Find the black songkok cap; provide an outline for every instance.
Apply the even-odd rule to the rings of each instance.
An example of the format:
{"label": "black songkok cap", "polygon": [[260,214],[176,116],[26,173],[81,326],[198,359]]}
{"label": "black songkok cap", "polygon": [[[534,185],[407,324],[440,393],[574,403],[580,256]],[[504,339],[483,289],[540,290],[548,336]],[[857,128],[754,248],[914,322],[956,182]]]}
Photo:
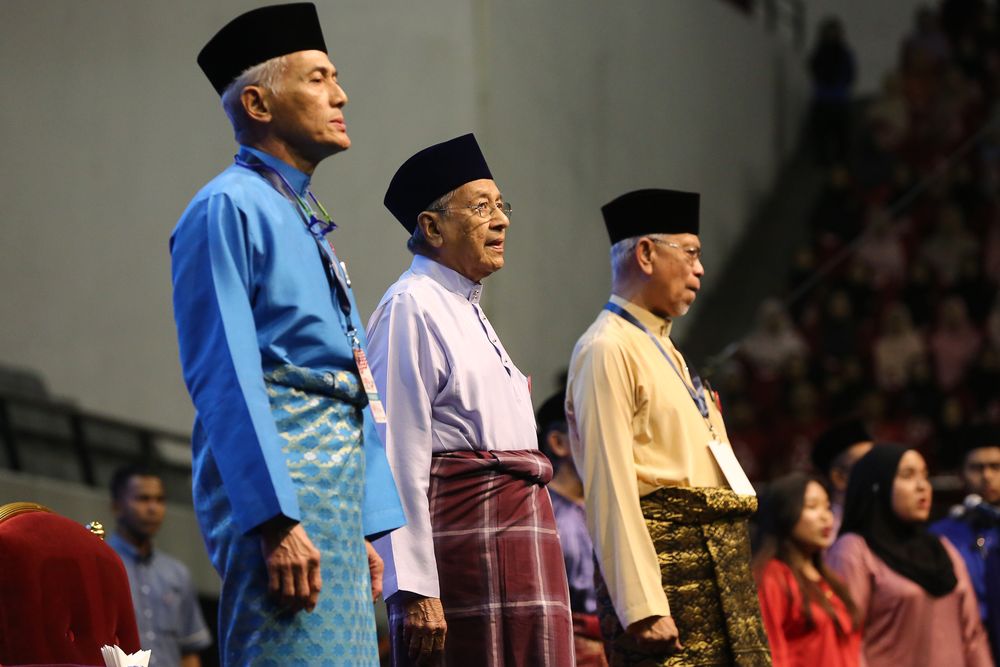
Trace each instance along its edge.
{"label": "black songkok cap", "polygon": [[299,51],[314,50],[327,51],[316,8],[313,3],[295,3],[260,7],[238,16],[218,31],[199,53],[197,61],[217,92],[221,95],[229,84],[247,69],[276,57]]}
{"label": "black songkok cap", "polygon": [[643,189],[624,194],[603,206],[601,210],[612,245],[624,239],[651,234],[677,234],[688,233],[698,235],[700,194],[664,189]]}
{"label": "black songkok cap", "polygon": [[816,440],[811,453],[812,461],[817,470],[829,475],[834,460],[840,454],[855,444],[874,441],[872,436],[862,421],[858,419],[849,419],[837,423],[829,428]]}
{"label": "black songkok cap", "polygon": [[562,424],[562,430],[565,430],[566,415],[565,414],[565,403],[566,395],[565,390],[560,390],[549,398],[541,405],[536,414],[536,421],[540,436],[544,437],[549,429],[554,425]]}
{"label": "black songkok cap", "polygon": [[962,438],[958,448],[963,458],[971,452],[976,449],[988,447],[1000,447],[1000,425],[987,423],[971,425],[962,431]]}
{"label": "black songkok cap", "polygon": [[469,133],[422,150],[405,161],[392,178],[384,198],[384,205],[412,235],[416,226],[418,216],[430,204],[440,197],[474,180],[493,178],[485,159],[473,134]]}

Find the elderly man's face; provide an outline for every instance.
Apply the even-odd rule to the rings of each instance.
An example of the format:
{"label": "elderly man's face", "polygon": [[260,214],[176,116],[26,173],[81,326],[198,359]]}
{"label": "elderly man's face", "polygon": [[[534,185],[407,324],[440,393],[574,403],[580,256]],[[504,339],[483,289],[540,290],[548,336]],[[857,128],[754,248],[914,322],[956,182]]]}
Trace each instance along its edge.
{"label": "elderly man's face", "polygon": [[[443,213],[438,226],[443,242],[438,251],[437,260],[473,281],[478,282],[504,266],[505,233],[511,222],[500,209],[504,199],[493,180],[481,179],[466,184],[457,189],[448,205],[448,211]],[[486,203],[484,210],[490,217],[484,220],[473,208]]]}
{"label": "elderly man's face", "polygon": [[697,235],[691,234],[659,235],[655,240],[651,237],[650,276],[651,293],[650,298],[653,312],[671,318],[685,315],[694,301],[700,288],[700,280],[704,273],[704,269],[699,258],[695,258],[693,253],[700,253],[700,241]]}
{"label": "elderly man's face", "polygon": [[337,71],[325,52],[314,50],[291,53],[286,58],[286,68],[283,74],[279,92],[270,98],[270,109],[272,114],[271,127],[273,134],[290,149],[307,160],[314,163],[350,147],[351,142],[346,130],[343,109],[349,99],[338,83]]}

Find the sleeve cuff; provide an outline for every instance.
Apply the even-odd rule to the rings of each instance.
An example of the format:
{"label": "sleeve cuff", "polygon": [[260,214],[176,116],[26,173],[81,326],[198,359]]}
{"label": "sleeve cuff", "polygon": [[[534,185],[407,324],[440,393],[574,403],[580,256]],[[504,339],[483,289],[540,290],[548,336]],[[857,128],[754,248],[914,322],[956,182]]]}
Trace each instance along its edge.
{"label": "sleeve cuff", "polygon": [[645,601],[628,607],[623,612],[618,612],[619,620],[622,624],[623,629],[627,629],[631,624],[653,616],[670,616],[671,614],[669,605],[665,597],[661,602]]}

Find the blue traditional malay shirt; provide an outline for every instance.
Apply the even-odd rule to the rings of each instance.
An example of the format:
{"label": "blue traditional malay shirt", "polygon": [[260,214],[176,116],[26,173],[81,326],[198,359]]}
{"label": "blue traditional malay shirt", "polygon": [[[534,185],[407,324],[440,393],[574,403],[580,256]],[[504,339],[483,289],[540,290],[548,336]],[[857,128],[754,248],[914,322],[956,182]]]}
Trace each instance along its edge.
{"label": "blue traditional malay shirt", "polygon": [[[287,364],[325,372],[357,369],[347,334],[347,320],[338,303],[318,247],[297,207],[256,170],[234,163],[200,190],[186,209],[171,236],[175,315],[183,374],[197,412],[193,435],[193,469],[196,507],[199,493],[224,484],[238,529],[245,534],[278,515],[301,521],[297,495],[282,454],[281,441],[271,411],[263,374]],[[366,473],[363,519],[365,535],[376,537],[405,523],[397,492],[370,409],[365,407],[363,431]],[[310,176],[266,153],[241,145],[238,157],[243,162],[259,161],[279,172],[299,196],[306,197]],[[353,295],[349,288],[350,316],[364,348],[367,344]]]}
{"label": "blue traditional malay shirt", "polygon": [[197,596],[188,568],[176,559],[154,548],[149,556],[143,557],[136,547],[114,532],[106,541],[119,555],[127,571],[139,634],[141,647],[150,651],[149,667],[180,667],[182,656],[199,652],[211,646],[212,639],[198,604]]}
{"label": "blue traditional malay shirt", "polygon": [[996,520],[978,516],[976,511],[971,511],[960,506],[960,510],[955,514],[932,524],[930,530],[936,534],[947,538],[957,549],[965,562],[979,605],[980,615],[988,632],[995,657],[1000,656],[1000,524]]}
{"label": "blue traditional malay shirt", "polygon": [[549,487],[549,492],[563,553],[570,595],[571,608],[573,612],[593,615],[597,613],[597,599],[594,581],[594,549],[587,527],[585,504],[571,500]]}

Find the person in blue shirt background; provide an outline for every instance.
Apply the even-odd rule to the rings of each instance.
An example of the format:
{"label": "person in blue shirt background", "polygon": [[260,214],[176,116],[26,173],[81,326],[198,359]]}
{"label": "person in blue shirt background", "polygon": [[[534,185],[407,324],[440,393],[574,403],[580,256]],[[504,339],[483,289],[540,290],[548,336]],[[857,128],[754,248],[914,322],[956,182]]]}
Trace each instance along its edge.
{"label": "person in blue shirt background", "polygon": [[183,563],[153,546],[153,540],[163,523],[166,512],[166,500],[163,482],[155,472],[140,465],[125,465],[114,472],[110,485],[112,509],[116,518],[116,530],[106,541],[120,556],[127,571],[142,649],[150,650],[150,667],[201,667],[199,652],[211,646],[212,640],[200,608],[189,570]]}
{"label": "person in blue shirt background", "polygon": [[329,57],[313,3],[265,6],[242,14],[221,29],[200,52],[197,61],[222,99],[240,147],[234,163],[198,192],[183,214],[171,237],[175,316],[183,375],[197,412],[193,436],[193,490],[195,509],[210,556],[221,577],[219,641],[222,664],[318,664],[379,665],[372,600],[380,594],[382,564],[369,541],[405,523],[397,492],[374,422],[385,415],[367,365],[365,336],[345,269],[325,235],[336,228],[308,186],[318,162],[351,147],[343,110],[348,100]]}
{"label": "person in blue shirt background", "polygon": [[967,429],[960,444],[963,451],[961,473],[968,494],[963,503],[952,509],[950,516],[933,524],[930,529],[937,534],[947,538],[959,551],[965,562],[978,599],[981,617],[988,632],[994,660],[1000,659],[1000,427],[993,425],[976,425]]}

